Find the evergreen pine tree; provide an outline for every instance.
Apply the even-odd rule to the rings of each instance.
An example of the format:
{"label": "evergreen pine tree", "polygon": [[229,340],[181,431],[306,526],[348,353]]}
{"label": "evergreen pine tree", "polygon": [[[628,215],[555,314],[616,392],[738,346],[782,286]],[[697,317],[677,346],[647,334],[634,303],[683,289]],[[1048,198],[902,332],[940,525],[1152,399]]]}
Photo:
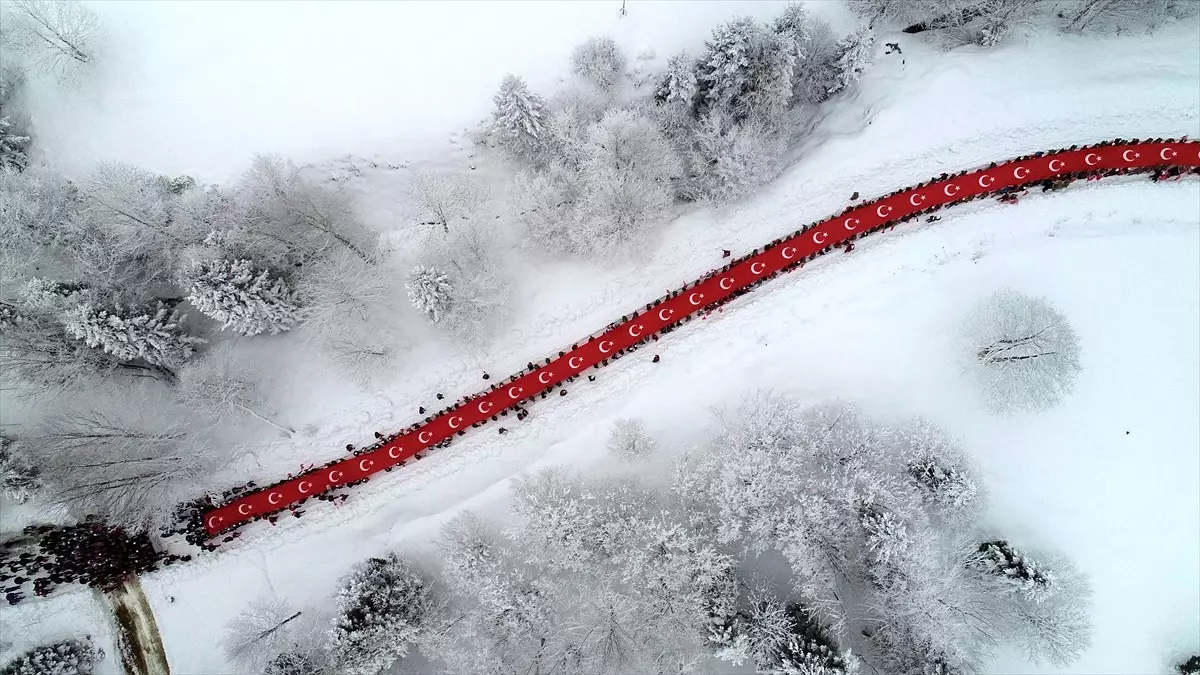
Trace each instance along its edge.
{"label": "evergreen pine tree", "polygon": [[16,659],[0,669],[0,675],[91,675],[99,654],[89,642],[71,640],[37,647],[22,654]]}
{"label": "evergreen pine tree", "polygon": [[285,651],[267,663],[262,675],[318,675],[320,668],[316,661],[308,655],[298,651]]}
{"label": "evergreen pine tree", "polygon": [[184,333],[180,325],[183,318],[162,303],[153,308],[130,311],[118,306],[112,309],[99,309],[89,301],[64,314],[64,325],[68,334],[94,348],[98,348],[124,361],[140,359],[154,366],[170,370],[187,361],[192,356],[195,346],[204,340]]}
{"label": "evergreen pine tree", "polygon": [[418,265],[409,276],[406,285],[408,296],[413,306],[426,315],[435,323],[439,322],[452,303],[452,295],[453,287],[447,275],[437,268]]}
{"label": "evergreen pine tree", "polygon": [[571,58],[571,68],[573,73],[592,82],[602,89],[608,90],[613,88],[625,70],[627,64],[626,59],[612,38],[605,38],[592,37],[574,49]]}
{"label": "evergreen pine tree", "polygon": [[668,60],[665,71],[659,79],[655,94],[655,101],[661,105],[675,103],[691,106],[697,94],[698,86],[696,73],[698,61],[685,52],[679,52]]}
{"label": "evergreen pine tree", "polygon": [[717,27],[706,45],[708,51],[698,68],[697,78],[706,109],[730,114],[739,122],[751,117],[760,122],[772,125],[779,123],[792,95],[792,72],[796,62],[796,46],[790,36],[777,34],[753,19],[743,17]]}
{"label": "evergreen pine tree", "polygon": [[515,156],[533,160],[544,144],[543,125],[547,118],[546,102],[542,97],[530,91],[524,80],[518,76],[510,74],[502,80],[499,92],[494,96],[493,127],[500,145]]}
{"label": "evergreen pine tree", "polygon": [[337,596],[338,608],[328,647],[331,659],[339,672],[349,675],[373,675],[388,668],[394,661],[407,655],[410,641],[417,635],[432,609],[432,598],[429,584],[412,563],[393,554],[381,558],[372,558],[359,565],[343,582]]}
{"label": "evergreen pine tree", "polygon": [[284,280],[273,276],[266,270],[256,270],[248,259],[203,261],[196,265],[186,281],[189,300],[201,313],[223,323],[222,328],[230,328],[243,335],[252,336],[267,332],[274,334],[290,329],[298,318],[299,310],[294,294]]}
{"label": "evergreen pine tree", "polygon": [[875,36],[871,28],[864,26],[842,39],[838,44],[837,77],[829,93],[832,94],[847,88],[857,83],[865,69],[873,62],[875,47]]}
{"label": "evergreen pine tree", "polygon": [[968,507],[976,501],[978,494],[978,487],[965,472],[956,467],[944,465],[935,458],[926,457],[910,462],[907,466],[907,474],[919,487],[926,502],[940,510],[955,511]]}
{"label": "evergreen pine tree", "polygon": [[1054,587],[1054,579],[1050,572],[1005,540],[995,540],[979,544],[977,556],[970,562],[972,566],[986,573],[999,577],[1008,583],[1024,597],[1035,601],[1051,593]]}
{"label": "evergreen pine tree", "polygon": [[820,625],[813,621],[799,605],[789,605],[788,610],[791,620],[791,630],[787,640],[780,646],[763,672],[781,675],[846,675],[857,672],[857,664],[840,651],[835,642],[821,629]]}
{"label": "evergreen pine tree", "polygon": [[11,168],[22,172],[28,164],[26,152],[30,140],[29,136],[18,134],[8,116],[0,116],[0,169]]}

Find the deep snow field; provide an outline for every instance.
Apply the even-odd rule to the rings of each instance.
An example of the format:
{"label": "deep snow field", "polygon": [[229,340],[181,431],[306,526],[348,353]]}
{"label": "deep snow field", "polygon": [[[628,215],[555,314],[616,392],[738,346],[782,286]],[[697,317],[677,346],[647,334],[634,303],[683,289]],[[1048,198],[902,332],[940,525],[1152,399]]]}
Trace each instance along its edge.
{"label": "deep snow field", "polygon": [[[882,417],[926,416],[960,439],[983,469],[994,524],[1032,546],[1048,545],[1072,557],[1093,580],[1095,632],[1091,649],[1065,673],[1156,673],[1168,656],[1200,645],[1200,181],[1153,184],[1142,176],[1076,184],[1061,193],[1032,195],[1013,206],[981,201],[947,210],[937,224],[911,223],[862,240],[851,254],[834,252],[599,372],[595,383],[574,383],[570,396],[531,407],[532,416],[503,437],[484,427],[419,463],[360,486],[344,505],[317,504],[302,518],[255,524],[219,552],[143,578],[175,674],[229,673],[218,644],[228,621],[253,598],[271,594],[301,605],[322,600],[355,561],[388,549],[428,553],[437,528],[462,508],[493,509],[514,474],[555,463],[606,471],[604,441],[615,418],[642,417],[662,448],[643,470],[650,472],[704,437],[711,409],[748,390],[774,388],[808,399],[847,398]],[[273,478],[337,455],[346,442],[369,442],[371,431],[405,427],[438,391],[451,399],[480,389],[480,371],[507,375],[719,264],[723,247],[738,254],[842,208],[855,190],[867,199],[936,175],[1034,151],[1119,137],[1200,135],[1200,29],[1193,24],[1125,38],[1035,36],[986,51],[969,47],[942,54],[904,35],[880,35],[879,42],[900,40],[905,54],[880,56],[852,97],[829,109],[789,170],[757,196],[719,212],[693,206],[664,229],[644,260],[622,266],[543,264],[531,271],[500,337],[483,350],[421,342],[364,394],[296,351],[261,348],[287,396],[272,402],[283,419],[306,432],[289,444],[267,438],[229,481]],[[661,56],[700,43],[713,24],[736,14],[769,15],[779,7],[769,3],[631,3],[629,16],[616,20],[616,2],[506,6],[447,4],[416,20],[399,5],[304,6],[283,18],[277,7],[255,5],[238,21],[203,4],[97,6],[125,34],[119,68],[130,68],[106,93],[45,94],[39,105],[56,112],[39,132],[70,167],[112,158],[216,181],[242,172],[254,151],[275,151],[318,164],[349,155],[398,161],[447,151],[441,139],[485,114],[495,82],[507,70],[525,73],[534,88],[549,88],[570,47],[588,35],[609,33],[631,52],[650,46]],[[1006,286],[1047,298],[1065,312],[1081,339],[1084,369],[1073,394],[1045,413],[1004,418],[987,414],[959,370],[953,349],[959,319],[976,298]],[[73,629],[91,633],[112,655],[110,626],[91,590],[77,590],[0,611],[0,632],[16,651]],[[367,223],[387,231],[395,221],[396,172],[366,169],[354,182]],[[1031,666],[1018,654],[1005,654],[992,665],[994,673],[1060,672]],[[452,44],[436,44],[429,24],[450,18],[460,21]],[[404,298],[397,298],[397,321],[413,315]],[[513,33],[488,29],[495,20],[512,24]],[[399,12],[390,25],[377,12]],[[111,656],[100,672],[117,672]]]}

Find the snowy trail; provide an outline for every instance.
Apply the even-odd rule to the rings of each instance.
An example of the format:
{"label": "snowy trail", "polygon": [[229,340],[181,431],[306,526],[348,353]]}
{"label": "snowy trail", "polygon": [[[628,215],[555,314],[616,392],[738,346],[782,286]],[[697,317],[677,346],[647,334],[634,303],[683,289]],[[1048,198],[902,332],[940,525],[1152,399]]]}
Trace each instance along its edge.
{"label": "snowy trail", "polygon": [[205,514],[204,526],[210,535],[302,504],[311,497],[366,481],[370,476],[400,466],[438,444],[465,434],[470,428],[498,420],[500,412],[518,408],[524,402],[541,398],[592,368],[598,368],[696,316],[708,314],[727,301],[846,242],[942,208],[978,198],[1013,193],[1043,182],[1119,173],[1143,173],[1172,167],[1186,170],[1200,167],[1200,142],[1158,139],[1154,142],[1118,141],[1022,157],[973,171],[943,176],[846,210],[836,216],[801,229],[723,267],[613,322],[603,333],[589,337],[488,389],[417,424],[356,454],[242,496]]}

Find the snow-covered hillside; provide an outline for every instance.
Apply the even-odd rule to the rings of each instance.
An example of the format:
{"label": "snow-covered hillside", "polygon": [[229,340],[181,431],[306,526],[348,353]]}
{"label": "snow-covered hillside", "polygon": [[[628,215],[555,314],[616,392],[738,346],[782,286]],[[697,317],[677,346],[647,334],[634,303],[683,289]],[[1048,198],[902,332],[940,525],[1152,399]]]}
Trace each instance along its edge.
{"label": "snow-covered hillside", "polygon": [[[1065,673],[1159,672],[1168,651],[1200,648],[1200,519],[1200,181],[1153,183],[1139,177],[1084,183],[1008,206],[987,200],[953,208],[936,223],[903,225],[785,276],[601,372],[596,382],[572,384],[570,397],[534,406],[532,416],[503,436],[484,428],[429,458],[360,487],[343,505],[317,503],[303,518],[255,524],[219,553],[143,577],[175,673],[231,673],[218,645],[229,621],[253,598],[269,594],[301,604],[324,602],[354,562],[392,549],[427,554],[438,528],[463,508],[495,509],[513,475],[550,464],[603,468],[608,433],[617,418],[641,417],[661,446],[647,473],[706,437],[711,409],[748,390],[775,388],[809,400],[849,398],[880,418],[926,416],[958,438],[980,463],[991,497],[990,520],[1016,538],[1061,549],[1092,577],[1096,601],[1094,646]],[[739,254],[844,207],[852,191],[869,198],[940,174],[1043,149],[1119,137],[1200,136],[1200,26],[1172,26],[1153,35],[1100,38],[1039,35],[986,51],[970,47],[943,53],[898,34],[904,53],[881,56],[856,91],[819,121],[786,173],[756,196],[721,210],[693,206],[660,233],[641,261],[615,265],[530,262],[505,331],[484,350],[431,341],[419,344],[367,394],[338,382],[320,361],[303,359],[303,348],[256,347],[284,393],[273,402],[304,435],[266,445],[229,472],[229,480],[270,479],[340,454],[343,445],[410,424],[439,391],[451,399],[479,390],[481,371],[509,374],[719,264],[722,248]],[[455,108],[453,127],[483,114],[485,97],[459,109],[462,92],[490,91],[504,70],[534,69],[543,54],[560,55],[596,28],[584,20],[612,13],[611,2],[568,9],[537,4],[504,10],[531,14],[535,27],[485,59],[492,71],[466,67],[479,59],[456,54],[438,80],[462,82],[461,91],[403,79],[393,90],[375,78],[317,56],[311,71],[279,66],[293,78],[260,87],[231,54],[204,79],[225,97],[179,116],[204,90],[193,79],[167,77],[182,60],[196,59],[201,30],[182,46],[152,27],[194,21],[199,14],[139,19],[123,29],[137,36],[146,70],[97,106],[81,98],[46,118],[44,132],[65,162],[123,158],[157,169],[226,177],[243,170],[251,151],[281,151],[309,161],[344,153],[403,161],[418,137],[440,137],[453,129],[440,110]],[[956,364],[954,339],[962,314],[979,297],[1004,286],[1047,297],[1065,312],[1081,339],[1084,367],[1074,393],[1048,412],[1004,418],[987,415]],[[79,611],[79,628],[104,642],[111,633],[86,590],[0,612],[15,651],[59,632],[65,615]],[[709,25],[735,12],[768,14],[774,8],[712,3],[665,37],[656,30],[671,10],[639,2],[626,19],[605,21],[624,44],[669,50],[697,42]],[[384,230],[397,221],[395,192],[405,180],[395,172],[366,168],[352,183],[367,222]],[[383,32],[396,51],[355,35],[363,61],[408,64],[436,47]],[[244,23],[234,42],[267,64],[299,50],[289,40]],[[379,17],[360,8],[338,17],[326,55],[363,25],[379,30]],[[993,672],[1042,672],[1014,652],[992,664]],[[307,90],[326,107],[314,113],[302,97],[273,101],[276,92]],[[324,136],[324,118],[358,120]],[[421,111],[392,115],[400,103],[414,100]],[[486,49],[475,34],[465,29],[460,41]],[[143,16],[136,7],[122,7],[111,16]],[[423,34],[422,24],[405,24],[405,34]],[[298,13],[297,22],[328,20]],[[543,52],[522,45],[541,39]]]}

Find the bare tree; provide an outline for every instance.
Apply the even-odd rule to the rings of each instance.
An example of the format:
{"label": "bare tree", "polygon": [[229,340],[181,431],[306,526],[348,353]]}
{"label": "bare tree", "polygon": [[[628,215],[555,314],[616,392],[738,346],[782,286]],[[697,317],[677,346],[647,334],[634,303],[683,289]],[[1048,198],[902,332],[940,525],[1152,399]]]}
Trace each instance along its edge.
{"label": "bare tree", "polygon": [[1050,407],[1072,390],[1081,367],[1079,339],[1063,314],[1044,299],[1029,296],[1012,289],[1002,289],[982,300],[970,311],[963,325],[964,338],[970,351],[967,367],[982,384],[986,403],[996,412],[1034,411]]}
{"label": "bare tree", "polygon": [[186,406],[199,412],[205,412],[218,419],[226,412],[247,414],[289,435],[295,433],[293,429],[279,423],[260,412],[263,402],[255,385],[246,376],[246,369],[236,363],[234,354],[228,349],[218,348],[208,353],[204,358],[181,369],[178,375],[179,383],[176,391],[180,401]]}
{"label": "bare tree", "polygon": [[72,68],[93,63],[96,43],[100,35],[101,26],[97,17],[77,0],[7,0],[0,8],[3,19],[0,23],[0,35],[34,67],[62,76],[67,74]]}
{"label": "bare tree", "polygon": [[248,672],[261,672],[269,662],[283,652],[294,650],[299,645],[316,637],[308,624],[301,620],[303,613],[285,602],[276,599],[260,598],[252,603],[232,620],[227,627],[223,645],[227,658]]}
{"label": "bare tree", "polygon": [[54,416],[47,420],[30,442],[30,455],[45,477],[48,496],[61,502],[77,515],[99,515],[108,522],[136,532],[164,523],[175,505],[195,496],[202,491],[206,479],[224,457],[196,441],[183,424],[164,419],[130,421],[117,418],[93,410]]}
{"label": "bare tree", "polygon": [[483,184],[471,176],[458,172],[424,170],[415,176],[411,194],[417,202],[433,219],[431,224],[439,225],[447,235],[450,230],[450,223],[470,219],[487,200],[487,191]]}
{"label": "bare tree", "polygon": [[639,419],[618,419],[614,423],[608,442],[608,449],[611,454],[623,460],[633,460],[642,459],[653,452],[655,445],[654,439],[646,433],[644,422]]}
{"label": "bare tree", "polygon": [[357,256],[346,254],[337,254],[311,265],[297,283],[296,294],[301,306],[301,325],[310,337],[322,338],[343,335],[348,331],[363,330],[370,326],[376,314],[387,311],[397,292],[389,275],[375,265],[367,263]]}

